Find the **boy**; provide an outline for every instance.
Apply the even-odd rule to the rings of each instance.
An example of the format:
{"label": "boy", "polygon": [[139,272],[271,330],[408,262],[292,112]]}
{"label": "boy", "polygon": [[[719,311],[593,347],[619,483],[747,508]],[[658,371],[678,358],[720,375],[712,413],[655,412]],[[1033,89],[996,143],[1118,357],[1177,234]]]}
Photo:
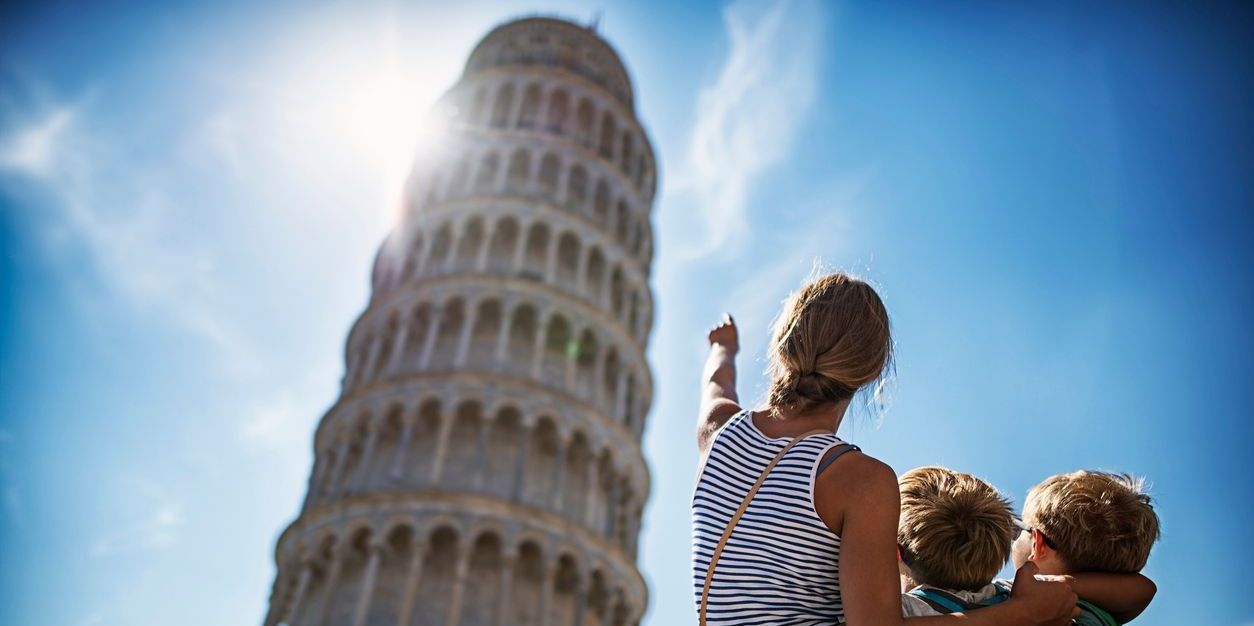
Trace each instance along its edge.
{"label": "boy", "polygon": [[[902,510],[898,533],[904,586],[903,611],[905,616],[932,615],[972,610],[1004,601],[1011,594],[1008,582],[992,580],[1015,548],[1016,568],[1031,559],[1047,575],[1067,575],[1091,569],[1131,573],[1127,567],[1114,568],[1099,562],[1083,561],[1084,568],[1070,565],[1059,553],[1049,531],[1037,529],[1030,534],[1014,519],[1009,503],[993,486],[973,476],[938,467],[924,467],[906,473],[900,480]],[[1050,478],[1030,493],[1028,510],[1034,523],[1057,531],[1069,541],[1079,536],[1070,532],[1087,523],[1094,537],[1077,541],[1103,542],[1099,535],[1112,529],[1094,517],[1116,518],[1135,512],[1124,501],[1136,498],[1115,498],[1094,478],[1076,484],[1064,476]],[[1141,576],[1086,573],[1068,578],[1079,597],[1113,610],[1125,622],[1141,612],[1154,594],[1153,584]],[[1116,620],[1088,602],[1082,602],[1078,624],[1114,625]],[[1093,496],[1089,492],[1095,486],[1102,495]],[[1157,521],[1154,517],[1153,537],[1157,538]],[[1036,541],[1051,553],[1035,549]],[[1078,503],[1097,502],[1084,508]],[[1064,554],[1089,554],[1085,552],[1068,552]]]}
{"label": "boy", "polygon": [[912,470],[900,477],[901,509],[898,538],[904,589],[910,590],[902,597],[903,613],[907,617],[959,612],[1001,602],[1009,597],[1009,584],[992,581],[1009,557],[1016,530],[1009,501],[990,485],[975,476],[932,465]]}
{"label": "boy", "polygon": [[1081,598],[1097,603],[1104,611],[1083,600],[1080,604],[1082,613],[1075,623],[1084,626],[1129,622],[1146,608],[1156,592],[1154,584],[1139,573],[1146,563],[1152,546],[1160,535],[1158,519],[1149,496],[1143,491],[1143,481],[1126,474],[1082,470],[1050,477],[1031,489],[1024,505],[1024,520],[1011,552],[1016,568],[1028,561],[1036,562],[1041,574],[1073,576],[1072,587]]}

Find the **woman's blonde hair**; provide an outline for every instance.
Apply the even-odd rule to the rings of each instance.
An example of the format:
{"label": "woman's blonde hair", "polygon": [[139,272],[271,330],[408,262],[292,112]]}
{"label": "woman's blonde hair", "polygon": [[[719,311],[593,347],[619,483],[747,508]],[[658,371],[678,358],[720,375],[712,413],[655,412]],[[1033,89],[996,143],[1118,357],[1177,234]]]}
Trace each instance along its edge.
{"label": "woman's blonde hair", "polygon": [[892,357],[892,342],[887,311],[877,292],[868,283],[843,273],[837,272],[819,276],[790,296],[775,324],[768,352],[771,383],[766,401],[773,409],[802,412],[827,404],[850,399],[861,388],[879,379],[890,366]]}

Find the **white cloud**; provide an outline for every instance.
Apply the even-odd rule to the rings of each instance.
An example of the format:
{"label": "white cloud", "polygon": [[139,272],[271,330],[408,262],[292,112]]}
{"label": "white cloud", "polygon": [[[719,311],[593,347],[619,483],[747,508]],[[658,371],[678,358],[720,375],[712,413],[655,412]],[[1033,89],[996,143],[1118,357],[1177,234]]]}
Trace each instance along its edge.
{"label": "white cloud", "polygon": [[0,144],[0,168],[21,172],[36,178],[44,178],[50,175],[56,163],[58,149],[64,141],[64,136],[78,118],[78,107],[74,105],[61,105],[45,111],[41,117],[5,136]]}
{"label": "white cloud", "polygon": [[788,250],[788,254],[775,255],[774,260],[754,265],[752,270],[740,276],[726,297],[726,307],[733,307],[740,327],[761,330],[767,328],[789,293],[801,286],[803,280],[819,270],[838,270],[859,272],[859,267],[833,267],[834,258],[848,240],[853,227],[850,215],[856,212],[871,175],[869,170],[853,172],[819,188],[807,204],[803,205],[798,212],[801,217],[795,227],[786,225],[774,235],[780,239],[774,245]]}
{"label": "white cloud", "polygon": [[159,550],[175,545],[179,538],[179,532],[185,521],[182,505],[171,498],[166,490],[156,483],[141,477],[132,477],[127,483],[130,491],[153,503],[147,513],[131,523],[94,541],[90,547],[89,554],[96,559],[138,551]]}
{"label": "white cloud", "polygon": [[766,3],[755,0],[740,0],[724,8],[724,18],[731,50],[716,82],[701,90],[685,169],[677,176],[676,187],[695,194],[707,239],[687,247],[686,252],[691,257],[703,257],[717,250],[732,248],[748,227],[747,204],[756,179],[767,169],[785,159],[816,95],[824,8],[815,0]]}
{"label": "white cloud", "polygon": [[223,362],[239,373],[257,370],[256,358],[214,307],[214,293],[219,290],[214,277],[214,257],[173,236],[177,195],[158,172],[134,169],[109,136],[90,120],[92,96],[85,96],[75,101],[58,101],[31,85],[18,83],[19,92],[12,100],[25,102],[25,108],[9,106],[0,122],[0,180],[15,195],[33,191],[22,204],[32,208],[50,246],[75,253],[84,252],[104,285],[137,309],[174,323],[210,342],[224,354]]}

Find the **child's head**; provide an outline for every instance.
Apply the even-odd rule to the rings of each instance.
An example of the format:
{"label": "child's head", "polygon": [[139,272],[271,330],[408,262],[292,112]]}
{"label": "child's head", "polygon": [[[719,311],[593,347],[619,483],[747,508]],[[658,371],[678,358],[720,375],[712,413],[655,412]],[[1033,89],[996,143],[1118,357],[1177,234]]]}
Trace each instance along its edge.
{"label": "child's head", "polygon": [[814,279],[790,296],[776,320],[768,352],[771,381],[767,401],[773,408],[804,411],[824,405],[848,401],[858,389],[878,379],[891,362],[892,343],[887,310],[875,290],[867,283],[843,273],[830,273]]}
{"label": "child's head", "polygon": [[1016,567],[1028,561],[1035,561],[1043,574],[1062,574],[1091,571],[1095,572],[1136,573],[1144,567],[1153,544],[1159,538],[1159,521],[1148,494],[1143,491],[1143,481],[1130,475],[1083,470],[1049,477],[1031,490],[1024,505],[1024,530],[1016,540],[1013,554]]}
{"label": "child's head", "polygon": [[945,589],[975,591],[990,583],[1009,557],[1015,529],[1011,504],[994,487],[974,476],[933,465],[912,470],[900,477],[901,507],[898,541],[903,563],[914,584],[924,584]]}

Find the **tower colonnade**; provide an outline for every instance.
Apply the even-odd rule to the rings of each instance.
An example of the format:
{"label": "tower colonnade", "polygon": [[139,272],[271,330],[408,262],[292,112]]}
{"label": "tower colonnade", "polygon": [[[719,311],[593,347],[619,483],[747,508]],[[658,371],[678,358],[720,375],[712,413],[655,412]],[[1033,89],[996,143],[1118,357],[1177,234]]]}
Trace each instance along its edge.
{"label": "tower colonnade", "polygon": [[594,30],[555,18],[527,18],[500,25],[475,46],[462,77],[435,105],[446,128],[437,150],[418,159],[405,186],[399,221],[379,249],[372,268],[370,301],[348,334],[340,397],[321,419],[314,437],[314,462],[299,517],[281,534],[274,552],[277,571],[264,626],[636,626],[647,607],[647,590],[634,562],[650,478],[640,444],[653,394],[652,375],[644,354],[655,316],[649,280],[654,244],[650,213],[658,176],[651,144],[634,111],[632,86],[620,58]]}
{"label": "tower colonnade", "polygon": [[537,517],[523,529],[510,522],[518,514],[488,499],[477,501],[429,499],[415,511],[400,501],[361,497],[347,500],[333,513],[307,528],[293,526],[289,531],[310,536],[309,542],[288,541],[276,558],[282,564],[270,598],[270,611],[264,624],[305,623],[320,625],[416,624],[449,626],[463,623],[542,626],[553,623],[618,626],[634,623],[646,599],[631,594],[644,585],[630,560],[613,556],[588,559],[587,554],[613,554],[600,539],[569,528],[557,516]]}

